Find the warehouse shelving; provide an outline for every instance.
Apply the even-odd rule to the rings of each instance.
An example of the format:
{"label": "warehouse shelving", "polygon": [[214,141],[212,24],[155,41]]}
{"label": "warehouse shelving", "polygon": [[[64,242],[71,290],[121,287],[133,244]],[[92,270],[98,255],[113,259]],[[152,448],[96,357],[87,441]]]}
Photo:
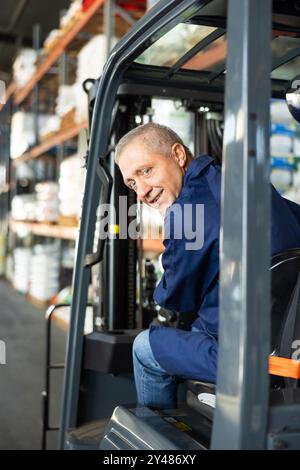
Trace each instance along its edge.
{"label": "warehouse shelving", "polygon": [[32,222],[24,221],[10,220],[10,228],[16,233],[31,233],[34,235],[46,237],[50,237],[68,240],[75,240],[77,235],[78,230],[78,226],[72,226],[39,222]]}
{"label": "warehouse shelving", "polygon": [[[27,232],[35,235],[47,237],[51,237],[63,239],[68,240],[75,240],[77,236],[78,230],[78,225],[67,225],[50,223],[36,222],[19,221],[10,219],[10,228],[16,233],[23,233]],[[159,253],[164,250],[164,246],[161,239],[146,239],[148,238],[142,240],[143,250],[155,252]]]}
{"label": "warehouse shelving", "polygon": [[32,77],[24,87],[15,91],[15,104],[19,105],[28,95],[32,91],[34,87],[50,69],[50,68],[58,59],[63,53],[71,42],[75,39],[78,34],[95,14],[105,2],[105,0],[94,0],[94,1],[85,12],[82,12],[80,17],[66,33],[58,40],[56,45],[49,55],[45,54],[41,63]]}
{"label": "warehouse shelving", "polygon": [[36,146],[31,149],[27,152],[12,160],[16,164],[20,162],[30,160],[39,157],[52,148],[57,146],[78,135],[80,130],[88,127],[87,121],[84,121],[71,127],[66,129],[61,130],[57,132],[52,136]]}
{"label": "warehouse shelving", "polygon": [[[61,36],[56,42],[54,48],[47,54],[45,52],[39,60],[39,65],[31,78],[25,86],[21,88],[17,87],[14,81],[11,82],[6,91],[6,102],[14,94],[14,105],[19,105],[25,100],[35,87],[47,73],[71,44],[77,40],[79,35],[85,27],[87,27],[100,8],[104,6],[107,0],[95,0],[90,5],[85,12],[81,12],[74,20],[70,26]],[[115,6],[115,11],[118,19],[116,23],[116,27],[117,35],[121,35],[125,33],[125,28],[121,23],[121,18],[123,18],[123,22],[129,24],[140,18],[144,12],[142,9],[138,9],[130,15],[122,10],[119,6]],[[103,20],[103,15],[101,19]]]}
{"label": "warehouse shelving", "polygon": [[[32,108],[35,113],[44,112],[39,105],[47,108],[48,98],[57,94],[59,84],[65,84],[63,66],[66,57],[69,64],[70,78],[74,71],[74,61],[77,54],[86,42],[86,38],[96,34],[106,33],[107,37],[114,29],[116,37],[121,37],[129,28],[138,19],[144,14],[145,10],[143,2],[133,2],[134,6],[132,10],[126,11],[120,6],[123,2],[115,2],[114,6],[109,0],[94,0],[84,12],[78,13],[46,52],[38,57],[38,63],[36,71],[26,85],[19,89],[13,80],[6,91],[7,108],[11,110],[21,105],[25,109]],[[56,165],[56,176],[59,162],[66,156],[66,144],[78,136],[81,130],[89,128],[87,120],[77,123],[72,119],[66,121],[61,125],[61,129],[51,134],[43,140],[37,139],[36,144],[16,158],[11,159],[11,175],[14,176],[20,163],[33,161],[38,158],[49,158],[49,151],[55,149],[56,157],[48,159]],[[23,221],[10,219],[8,225],[14,244],[19,237],[26,239],[26,243],[36,243],[32,237],[42,237],[70,241],[75,241],[77,237],[79,228],[79,221],[74,219],[72,223],[64,223],[63,218],[57,223],[30,221]],[[145,252],[153,252],[160,253],[165,249],[161,240],[144,239],[140,241],[142,248]],[[11,181],[9,186],[2,187],[2,192],[7,192],[10,199],[18,185]],[[41,304],[28,294],[27,299],[39,306],[46,306],[46,302]]]}

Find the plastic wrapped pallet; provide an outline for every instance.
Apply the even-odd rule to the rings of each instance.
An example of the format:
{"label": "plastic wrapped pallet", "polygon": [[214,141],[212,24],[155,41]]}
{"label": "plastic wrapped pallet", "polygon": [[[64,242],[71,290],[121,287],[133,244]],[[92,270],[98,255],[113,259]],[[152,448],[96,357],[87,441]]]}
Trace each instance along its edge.
{"label": "plastic wrapped pallet", "polygon": [[24,248],[18,247],[20,248],[15,248],[13,256],[14,256],[13,284],[17,291],[26,294],[29,288],[30,271],[31,261],[31,248]]}
{"label": "plastic wrapped pallet", "polygon": [[11,215],[14,220],[26,221],[27,220],[31,221],[36,219],[36,194],[24,194],[22,195],[18,195],[13,197],[11,204]]}
{"label": "plastic wrapped pallet", "polygon": [[26,48],[20,51],[17,56],[14,62],[13,67],[13,74],[14,80],[18,88],[24,87],[34,74],[36,70],[36,65],[37,53],[34,49]]}
{"label": "plastic wrapped pallet", "polygon": [[67,29],[70,24],[75,17],[82,11],[82,0],[72,0],[69,7],[66,11],[62,16],[60,20],[60,27],[62,30],[66,28]]}
{"label": "plastic wrapped pallet", "polygon": [[43,47],[46,53],[49,54],[55,46],[57,42],[61,37],[62,36],[62,32],[60,30],[56,29],[55,29],[51,31],[50,32],[43,43]]}
{"label": "plastic wrapped pallet", "polygon": [[272,122],[275,123],[283,124],[289,126],[294,123],[294,120],[288,109],[287,105],[285,101],[286,100],[272,100],[271,105],[271,110],[270,108]]}
{"label": "plastic wrapped pallet", "polygon": [[162,123],[167,126],[168,126],[174,130],[188,147],[193,151],[193,120],[192,113],[187,112],[182,108],[177,108],[175,102],[168,100],[152,99],[152,106],[154,110],[153,121],[157,123]]}
{"label": "plastic wrapped pallet", "polygon": [[40,130],[40,136],[41,140],[45,140],[47,138],[52,134],[56,132],[60,129],[61,118],[57,115],[51,115],[50,117],[49,115],[43,126]]}
{"label": "plastic wrapped pallet", "polygon": [[61,117],[67,114],[70,110],[74,108],[76,103],[75,92],[74,85],[60,85],[59,87],[58,94],[56,102],[56,114]]}
{"label": "plastic wrapped pallet", "polygon": [[270,146],[271,154],[274,156],[289,155],[293,155],[294,145],[295,131],[288,126],[281,124],[272,124],[272,133],[270,142]]}
{"label": "plastic wrapped pallet", "polygon": [[[32,146],[35,144],[34,114],[30,113],[26,113],[19,111],[13,114],[11,124],[11,139],[10,150],[11,158],[17,158],[25,152]],[[39,128],[40,130],[46,127],[49,120],[50,116],[41,114],[43,115],[39,115],[38,122]]]}
{"label": "plastic wrapped pallet", "polygon": [[82,8],[82,4],[81,0],[76,0],[71,2],[69,7],[61,17],[60,20],[59,29],[55,29],[51,31],[46,38],[43,45],[44,49],[47,54],[50,54],[53,49],[54,49],[58,42],[70,28],[80,17]]}
{"label": "plastic wrapped pallet", "polygon": [[[88,107],[87,96],[82,87],[82,83],[88,78],[96,79],[100,77],[104,65],[106,61],[107,47],[106,36],[101,34],[92,38],[80,51],[78,55],[76,78],[76,82],[74,85],[76,104],[76,121],[79,122],[88,118]],[[112,40],[112,46],[117,42],[117,38],[113,37]]]}
{"label": "plastic wrapped pallet", "polygon": [[59,206],[58,193],[59,187],[58,183],[52,182],[44,182],[42,183],[38,183],[35,187],[37,201],[36,206],[36,220],[43,222],[53,222],[57,221],[59,213]]}
{"label": "plastic wrapped pallet", "polygon": [[77,154],[68,158],[67,158],[61,163],[60,167],[59,190],[59,210],[60,214],[66,217],[77,217],[81,214],[81,209],[83,190],[85,169],[82,166],[82,162],[79,156]]}
{"label": "plastic wrapped pallet", "polygon": [[272,124],[271,128],[270,149],[272,157],[271,164],[271,182],[281,194],[287,194],[289,199],[295,200],[298,198],[297,193],[298,192],[293,186],[293,175],[295,171],[295,142],[296,138],[293,120],[289,112],[286,104],[284,100],[272,100],[271,105],[271,114]]}
{"label": "plastic wrapped pallet", "polygon": [[57,243],[52,244],[38,245],[34,245],[31,261],[29,294],[36,299],[42,301],[48,301],[59,289],[59,251]]}

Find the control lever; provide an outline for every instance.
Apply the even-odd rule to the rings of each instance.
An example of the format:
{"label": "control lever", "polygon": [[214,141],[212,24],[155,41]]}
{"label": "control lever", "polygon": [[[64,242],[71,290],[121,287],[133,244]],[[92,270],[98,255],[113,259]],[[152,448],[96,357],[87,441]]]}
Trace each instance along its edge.
{"label": "control lever", "polygon": [[[100,158],[97,167],[96,171],[99,178],[102,184],[102,187],[100,199],[100,204],[108,204],[110,199],[111,192],[112,186],[112,177],[107,167],[106,162],[104,158]],[[96,253],[89,254],[85,256],[85,267],[90,267],[102,261],[103,257],[104,247],[105,243],[105,239],[98,239],[98,244]]]}

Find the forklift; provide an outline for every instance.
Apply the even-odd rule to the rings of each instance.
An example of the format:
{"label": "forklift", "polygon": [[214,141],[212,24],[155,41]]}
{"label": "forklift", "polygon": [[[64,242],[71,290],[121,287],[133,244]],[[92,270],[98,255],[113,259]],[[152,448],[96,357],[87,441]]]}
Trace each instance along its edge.
{"label": "forklift", "polygon": [[[65,366],[59,442],[60,449],[147,450],[260,449],[300,449],[300,414],[299,365],[293,346],[300,334],[300,248],[276,255],[270,261],[270,98],[287,99],[287,104],[295,119],[299,118],[299,83],[295,78],[300,72],[300,11],[297,1],[244,0],[161,0],[150,9],[116,45],[109,56],[100,79],[86,86],[89,100],[90,130],[86,179],[73,282],[73,294]],[[151,118],[151,102],[153,98],[178,100],[194,117],[194,154],[209,153],[222,165],[219,346],[217,385],[190,380],[181,383],[179,407],[175,410],[155,410],[137,406],[132,370],[132,343],[138,332],[157,316],[158,306],[152,306],[145,315],[141,292],[137,293],[142,245],[135,240],[118,238],[119,196],[127,196],[129,203],[135,203],[135,194],[124,185],[121,174],[114,161],[114,148],[119,139],[132,128]],[[98,205],[114,204],[117,216],[111,223],[116,236],[94,241]],[[93,332],[85,336],[84,329],[91,272],[98,271],[99,295]],[[45,393],[44,435],[48,429],[48,397]],[[173,312],[158,312],[169,322]],[[170,34],[178,38],[178,44],[170,40]],[[180,327],[181,318],[177,319],[176,326]]]}

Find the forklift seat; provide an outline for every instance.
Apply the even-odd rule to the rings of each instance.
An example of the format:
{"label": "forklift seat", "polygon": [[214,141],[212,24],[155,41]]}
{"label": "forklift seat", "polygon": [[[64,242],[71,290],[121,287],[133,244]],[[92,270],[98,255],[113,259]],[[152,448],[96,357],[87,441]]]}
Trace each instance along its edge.
{"label": "forklift seat", "polygon": [[[291,358],[294,351],[292,346],[293,341],[300,337],[300,248],[294,248],[278,254],[272,257],[271,268],[271,355],[287,358]],[[187,392],[187,404],[194,409],[209,419],[213,419],[214,406],[216,390],[215,384],[197,380],[186,380]],[[276,376],[272,376],[270,383],[271,389],[275,389],[298,386],[298,380]]]}

